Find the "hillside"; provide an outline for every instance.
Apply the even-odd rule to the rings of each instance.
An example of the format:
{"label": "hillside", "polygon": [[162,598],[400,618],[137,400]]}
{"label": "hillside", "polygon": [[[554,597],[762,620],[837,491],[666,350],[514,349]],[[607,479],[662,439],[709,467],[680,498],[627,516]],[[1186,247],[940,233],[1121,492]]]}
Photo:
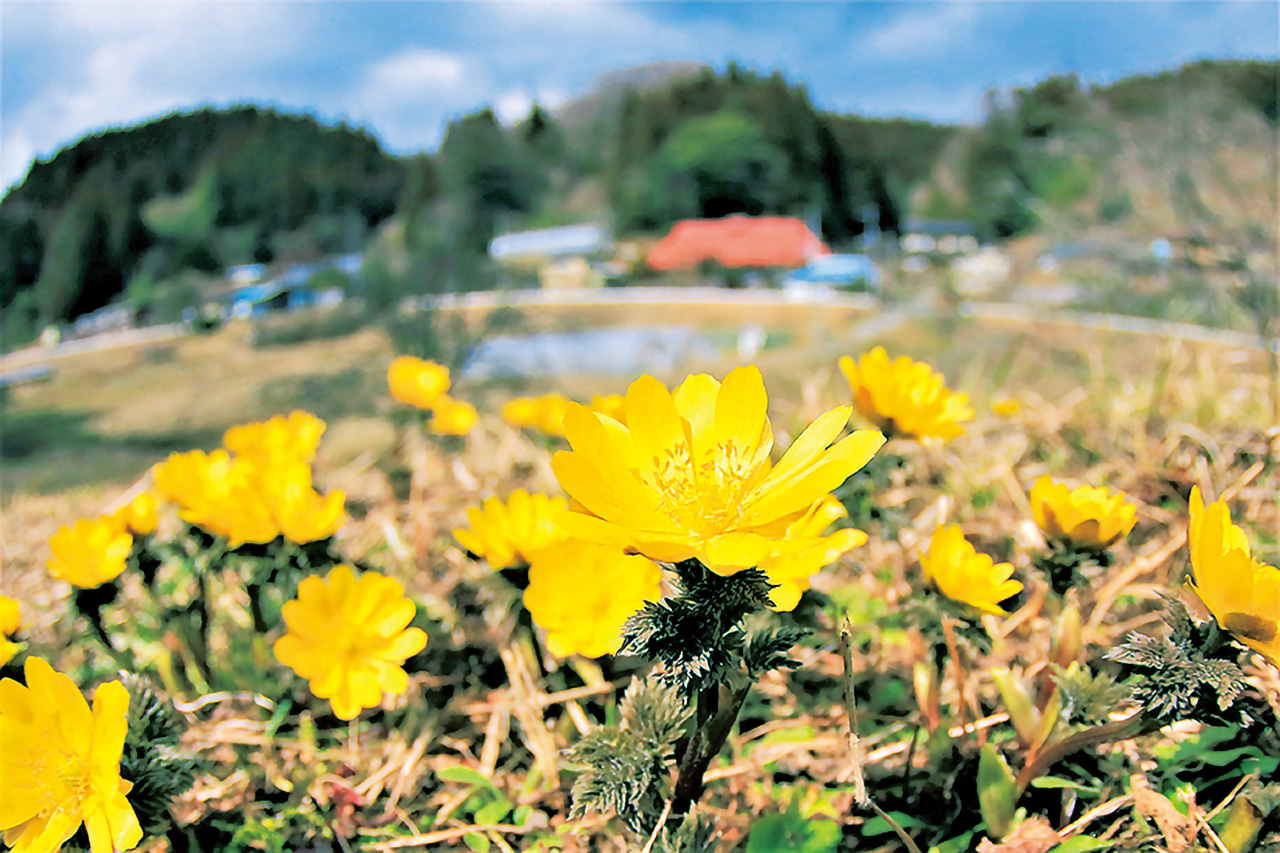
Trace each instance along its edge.
{"label": "hillside", "polygon": [[88,137],[40,163],[0,203],[0,299],[8,345],[30,339],[43,324],[70,319],[124,295],[135,304],[162,305],[167,315],[200,301],[197,276],[249,261],[291,260],[364,249],[376,227],[395,214],[399,259],[365,264],[372,304],[391,305],[406,292],[485,288],[502,283],[484,255],[494,232],[607,218],[620,234],[660,234],[679,218],[768,213],[820,218],[825,238],[836,246],[850,246],[873,216],[883,231],[898,231],[905,216],[969,220],[983,239],[1003,239],[1040,231],[1052,240],[1075,240],[1099,228],[1139,240],[1159,236],[1229,244],[1235,257],[1271,250],[1274,240],[1278,62],[1202,61],[1168,72],[1091,86],[1072,76],[1051,77],[1031,87],[990,94],[983,124],[966,127],[823,113],[803,86],[732,63],[721,72],[693,62],[661,62],[602,75],[587,94],[550,112],[537,107],[518,127],[505,128],[486,109],[452,120],[438,152],[391,158],[366,131],[253,107],[197,111]]}
{"label": "hillside", "polygon": [[1101,226],[1138,236],[1193,236],[1202,240],[1266,243],[1266,228],[1276,217],[1277,94],[1280,90],[1280,63],[1255,61],[1201,61],[1161,74],[1127,78],[1105,86],[1088,86],[1073,76],[1053,77],[989,102],[985,123],[959,133],[940,151],[927,180],[917,188],[911,204],[922,216],[969,218],[985,236],[1001,238],[1043,229],[1063,237]]}
{"label": "hillside", "polygon": [[95,134],[33,165],[25,179],[0,201],[0,302],[10,334],[19,320],[48,322],[67,319],[106,304],[134,280],[165,278],[190,269],[212,271],[229,265],[326,252],[359,250],[368,232],[395,210],[404,168],[366,132],[346,126],[328,127],[311,118],[248,106],[225,110],[207,109],[169,116],[134,127]]}

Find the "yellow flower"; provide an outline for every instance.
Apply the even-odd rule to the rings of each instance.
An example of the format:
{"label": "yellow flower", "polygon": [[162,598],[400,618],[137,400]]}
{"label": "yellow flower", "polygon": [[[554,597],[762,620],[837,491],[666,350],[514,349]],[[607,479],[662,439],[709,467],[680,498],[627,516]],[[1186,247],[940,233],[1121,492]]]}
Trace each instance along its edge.
{"label": "yellow flower", "polygon": [[661,598],[661,571],[658,565],[643,556],[625,554],[619,548],[578,540],[566,540],[532,554],[529,582],[522,598],[534,622],[547,631],[547,648],[559,658],[575,654],[597,657],[617,652],[621,644],[621,629],[626,620],[645,604]]}
{"label": "yellow flower", "polygon": [[172,455],[153,470],[156,490],[168,500],[179,505],[179,515],[182,519],[228,539],[233,548],[245,543],[265,544],[280,535],[280,526],[267,500],[267,492],[272,484],[264,482],[263,469],[248,458],[232,458],[224,449],[209,453],[195,451]]}
{"label": "yellow flower", "polygon": [[486,499],[480,508],[472,507],[467,510],[470,529],[454,529],[454,536],[467,550],[485,559],[494,570],[521,564],[528,564],[530,553],[564,539],[563,518],[567,512],[567,501],[561,497],[554,498],[543,494],[530,494],[521,488],[512,493],[505,505],[496,497]]}
{"label": "yellow flower", "polygon": [[147,491],[137,495],[134,499],[111,515],[111,519],[121,529],[140,535],[149,535],[155,532],[159,522],[159,502],[155,492]]}
{"label": "yellow flower", "polygon": [[1097,549],[1105,548],[1131,531],[1136,521],[1136,506],[1126,501],[1125,492],[1111,493],[1100,487],[1082,486],[1072,490],[1062,483],[1054,483],[1050,475],[1043,475],[1033,486],[1030,493],[1030,501],[1035,521],[1050,539],[1067,541],[1086,548]]}
{"label": "yellow flower", "polygon": [[266,493],[281,533],[289,540],[301,544],[332,537],[345,522],[345,493],[341,490],[335,490],[321,496],[312,486],[309,467],[298,465],[291,475],[283,475],[275,489]]}
{"label": "yellow flower", "polygon": [[625,406],[625,397],[619,393],[606,396],[594,395],[589,406],[592,410],[610,417],[622,424],[626,425]]}
{"label": "yellow flower", "polygon": [[507,402],[502,409],[502,416],[506,422],[517,429],[536,428],[552,436],[564,437],[563,419],[571,401],[557,392],[537,397],[517,397]]}
{"label": "yellow flower", "polygon": [[338,565],[324,579],[312,575],[299,583],[297,599],[284,604],[283,614],[289,632],[274,643],[275,658],[309,682],[313,695],[330,701],[335,715],[344,720],[354,719],[362,709],[378,706],[385,694],[403,695],[410,684],[402,663],[425,648],[427,637],[420,629],[407,627],[416,614],[416,604],[404,596],[401,583],[373,571],[357,575],[348,565]]}
{"label": "yellow flower", "polygon": [[451,382],[448,368],[437,363],[410,356],[400,356],[392,361],[388,371],[388,383],[392,396],[399,401],[424,409],[431,408],[442,395],[449,390]]}
{"label": "yellow flower", "polygon": [[1022,591],[1022,582],[1011,579],[1014,569],[1010,563],[995,564],[990,556],[978,553],[966,539],[959,525],[939,527],[932,536],[929,550],[920,557],[926,581],[933,581],[940,591],[949,598],[990,614],[1001,615],[1006,614],[999,603]]}
{"label": "yellow flower", "polygon": [[758,565],[765,571],[770,581],[778,586],[770,592],[774,611],[790,611],[794,609],[804,591],[809,589],[811,576],[832,563],[850,550],[865,543],[868,537],[864,532],[849,528],[837,530],[826,536],[822,534],[834,521],[847,516],[846,508],[833,496],[828,495],[814,504],[804,516],[789,525],[784,538],[776,545],[772,554]]}
{"label": "yellow flower", "polygon": [[50,540],[53,559],[49,561],[48,568],[54,576],[80,588],[93,588],[115,579],[125,570],[127,560],[132,551],[133,539],[129,533],[122,531],[109,516],[92,519],[80,519],[73,525],[61,527]]}
{"label": "yellow flower", "polygon": [[21,628],[21,615],[18,601],[0,594],[0,667],[7,665],[16,655],[22,646],[10,640]]}
{"label": "yellow flower", "polygon": [[473,404],[447,397],[442,397],[437,400],[432,409],[431,428],[432,432],[438,435],[468,435],[478,423],[478,412]]}
{"label": "yellow flower", "polygon": [[264,422],[257,422],[231,427],[224,435],[223,441],[225,448],[238,456],[252,458],[260,464],[284,464],[296,462],[312,463],[327,424],[321,419],[305,411],[295,411],[286,416],[275,416]]}
{"label": "yellow flower", "polygon": [[128,723],[129,694],[118,680],[100,685],[94,694],[92,710],[72,680],[39,658],[28,658],[25,665],[26,687],[8,679],[0,682],[0,828],[12,853],[55,853],[84,824],[92,853],[113,853],[135,849],[144,836],[134,811],[126,796],[133,786],[121,778],[120,765]]}
{"label": "yellow flower", "polygon": [[502,406],[501,413],[503,420],[516,429],[530,428],[536,425],[540,412],[539,399],[534,397],[517,397],[508,401]]}
{"label": "yellow flower", "polygon": [[332,536],[345,521],[343,491],[336,490],[326,495],[318,494],[312,486],[310,466],[302,462],[267,461],[262,457],[230,457],[226,451],[220,450],[209,454],[199,451],[173,455],[156,466],[154,475],[157,491],[179,506],[180,518],[227,539],[233,549],[245,543],[266,544],[282,534],[294,542],[303,543]]}
{"label": "yellow flower", "polygon": [[1022,409],[1022,404],[1017,398],[1007,397],[994,401],[991,406],[993,413],[1003,417],[1013,417],[1021,413]]}
{"label": "yellow flower", "polygon": [[633,382],[625,399],[627,426],[572,403],[564,421],[572,451],[561,451],[553,458],[553,468],[563,488],[593,515],[571,513],[566,519],[572,535],[631,549],[658,561],[673,562],[696,558],[717,574],[730,575],[766,561],[790,527],[873,456],[885,439],[875,430],[858,431],[833,444],[849,418],[850,408],[841,406],[822,415],[796,439],[775,467],[771,462],[772,435],[766,412],[767,398],[760,372],[754,367],[739,367],[721,383],[706,375],[689,376],[673,394],[650,375]]}
{"label": "yellow flower", "polygon": [[961,423],[974,417],[967,395],[953,392],[946,387],[944,377],[929,365],[903,356],[891,361],[882,346],[863,354],[858,362],[848,356],[840,358],[839,365],[851,385],[854,403],[860,413],[883,429],[920,439],[946,440],[963,434],[965,430]]}
{"label": "yellow flower", "polygon": [[1190,585],[1221,628],[1280,668],[1280,633],[1277,623],[1280,618],[1280,569],[1260,562],[1252,557],[1249,543],[1243,530],[1231,522],[1228,506],[1223,499],[1205,506],[1198,489],[1191,493],[1188,541],[1194,579]]}

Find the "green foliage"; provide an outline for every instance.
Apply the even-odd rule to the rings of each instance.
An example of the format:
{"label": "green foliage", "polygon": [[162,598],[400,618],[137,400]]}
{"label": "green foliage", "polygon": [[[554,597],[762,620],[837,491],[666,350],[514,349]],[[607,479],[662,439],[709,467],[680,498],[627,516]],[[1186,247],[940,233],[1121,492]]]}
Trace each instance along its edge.
{"label": "green foliage", "polygon": [[1236,723],[1248,725],[1265,715],[1266,709],[1244,699],[1248,684],[1237,662],[1240,651],[1222,636],[1213,622],[1197,625],[1180,601],[1163,595],[1166,605],[1165,620],[1171,629],[1169,636],[1156,636],[1132,632],[1123,644],[1108,651],[1107,658],[1121,664],[1125,675],[1141,676],[1132,683],[1133,698],[1151,718],[1165,722],[1192,719],[1207,723]]}
{"label": "green foliage", "polygon": [[313,252],[345,251],[357,247],[369,230],[391,214],[400,193],[404,167],[384,153],[371,135],[347,126],[324,127],[310,117],[290,116],[252,106],[222,110],[204,109],[88,137],[33,165],[25,180],[0,200],[0,308],[6,307],[20,293],[36,289],[39,312],[47,320],[64,319],[106,305],[148,261],[150,274],[162,280],[193,268],[212,271],[222,264],[272,260],[274,242],[291,233],[306,237],[294,246]]}
{"label": "green foliage", "polygon": [[1012,772],[1004,758],[996,750],[991,743],[982,746],[977,775],[977,785],[981,814],[988,830],[993,836],[1004,837],[1011,829],[1016,810],[1019,792]]}
{"label": "green foliage", "polygon": [[684,729],[690,711],[678,690],[655,679],[632,681],[619,708],[618,723],[595,728],[564,753],[567,760],[583,769],[572,789],[572,816],[579,817],[588,811],[615,812],[639,835],[651,832],[663,808],[667,785],[667,764]]}
{"label": "green foliage", "polygon": [[1050,664],[1053,670],[1053,680],[1061,692],[1062,700],[1062,719],[1071,724],[1097,725],[1106,722],[1112,712],[1126,705],[1130,701],[1132,692],[1128,685],[1117,683],[1108,673],[1094,673],[1088,668],[1074,662],[1065,669],[1054,664]]}
{"label": "green foliage", "polygon": [[669,826],[662,828],[654,847],[655,853],[715,853],[718,835],[715,819],[707,815],[692,811],[682,821],[673,833]]}
{"label": "green foliage", "polygon": [[[745,635],[741,626],[742,619],[748,614],[768,607],[770,585],[764,572],[754,569],[724,577],[711,572],[695,559],[674,565],[679,579],[672,594],[654,602],[647,602],[643,609],[628,619],[622,630],[622,652],[661,662],[659,678],[687,693],[727,682],[742,670]],[[774,655],[778,641],[785,641],[785,635],[775,635],[755,645],[757,664]]]}
{"label": "green foliage", "polygon": [[121,777],[134,784],[128,798],[145,833],[151,836],[162,834],[170,822],[170,809],[175,798],[190,788],[194,781],[199,762],[180,748],[180,738],[188,727],[169,702],[160,697],[144,678],[126,673],[121,679],[129,693],[128,729],[121,761]]}
{"label": "green foliage", "polygon": [[808,819],[802,816],[798,808],[794,804],[787,811],[760,818],[753,822],[745,853],[773,853],[777,851],[792,851],[796,853],[831,853],[837,849],[841,835],[840,827],[832,821]]}
{"label": "green foliage", "polygon": [[151,231],[159,237],[190,245],[198,245],[206,240],[214,226],[217,215],[218,190],[216,174],[207,168],[202,170],[192,185],[183,193],[171,196],[157,196],[145,204],[141,210],[142,220]]}

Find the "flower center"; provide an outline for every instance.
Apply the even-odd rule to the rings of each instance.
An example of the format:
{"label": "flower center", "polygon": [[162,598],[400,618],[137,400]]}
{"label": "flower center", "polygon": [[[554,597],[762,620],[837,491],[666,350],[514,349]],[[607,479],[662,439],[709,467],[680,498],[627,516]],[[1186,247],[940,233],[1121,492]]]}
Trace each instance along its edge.
{"label": "flower center", "polygon": [[743,517],[743,499],[748,489],[752,472],[752,459],[730,439],[718,444],[704,461],[696,464],[687,442],[681,442],[667,449],[664,457],[655,456],[652,461],[652,471],[647,480],[663,497],[662,511],[682,528],[707,536],[724,532]]}

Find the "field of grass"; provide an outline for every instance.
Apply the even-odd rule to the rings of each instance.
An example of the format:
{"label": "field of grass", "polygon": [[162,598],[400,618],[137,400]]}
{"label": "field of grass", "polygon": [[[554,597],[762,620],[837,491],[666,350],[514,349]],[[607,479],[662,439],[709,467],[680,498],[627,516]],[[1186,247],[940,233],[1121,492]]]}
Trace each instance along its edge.
{"label": "field of grass", "polygon": [[[1246,799],[1262,816],[1262,845],[1225,850],[1280,850],[1280,792],[1265,787],[1276,768],[1280,675],[1257,656],[1244,664],[1250,708],[1268,709],[1257,728],[1183,721],[1130,737],[1092,742],[1055,765],[1016,802],[1023,811],[1002,821],[991,803],[991,746],[1018,772],[1036,757],[990,673],[1005,667],[1026,684],[1044,715],[1066,607],[1082,614],[1077,664],[1094,673],[1117,674],[1103,656],[1132,630],[1164,634],[1162,592],[1177,595],[1187,568],[1187,501],[1192,488],[1232,498],[1232,513],[1261,561],[1280,563],[1280,470],[1268,447],[1275,439],[1263,353],[1056,327],[986,324],[954,318],[915,319],[880,337],[863,337],[860,312],[796,306],[785,310],[681,308],[677,321],[723,335],[757,322],[784,343],[759,353],[776,445],[783,448],[820,413],[850,399],[837,359],[876,346],[932,362],[977,410],[965,434],[939,447],[896,438],[837,494],[870,540],[818,574],[795,612],[754,614],[751,626],[810,630],[791,652],[799,667],[764,674],[708,771],[700,808],[720,831],[710,846],[648,847],[607,813],[571,817],[569,791],[578,772],[562,753],[598,725],[617,721],[624,688],[648,669],[637,657],[556,659],[530,624],[508,579],[468,558],[450,533],[482,499],[522,489],[562,495],[548,460],[564,441],[507,427],[496,413],[510,396],[557,391],[576,399],[624,391],[633,377],[589,376],[521,383],[459,383],[450,393],[478,404],[482,419],[469,437],[432,443],[407,427],[385,384],[393,347],[379,330],[289,346],[253,348],[245,328],[63,360],[53,380],[11,390],[3,414],[0,592],[21,600],[29,647],[87,686],[113,675],[120,663],[103,652],[70,604],[70,589],[45,572],[49,538],[60,525],[112,508],[168,452],[217,447],[229,426],[303,408],[328,421],[315,468],[322,489],[344,489],[351,518],[335,539],[341,558],[399,578],[416,604],[428,647],[408,662],[410,690],[346,725],[270,656],[270,638],[255,636],[246,592],[229,570],[211,569],[211,645],[221,664],[204,685],[194,685],[165,660],[177,647],[137,578],[124,579],[125,602],[106,609],[107,626],[147,673],[174,690],[189,731],[183,744],[201,759],[195,783],[173,809],[178,827],[148,849],[305,850],[838,851],[907,849],[886,820],[859,805],[844,688],[856,694],[869,794],[923,851],[1025,853],[1091,850],[1217,850]],[[1116,546],[1111,567],[1091,566],[1067,596],[1052,592],[1036,560],[1045,547],[1028,502],[1030,485],[1045,473],[1070,483],[1122,488],[1138,509],[1135,529]],[[918,553],[936,526],[957,522],[980,552],[1011,563],[1025,587],[1003,618],[985,616],[973,636],[945,637],[931,625]],[[629,308],[526,311],[523,328],[532,330],[673,322],[670,310]],[[723,377],[738,359],[730,346],[717,359],[659,378],[670,386],[697,369]],[[846,672],[837,639],[844,618],[852,620],[852,672]],[[920,673],[936,662],[936,695],[921,692]],[[993,401],[1017,399],[1022,411],[997,416]],[[1065,716],[1061,734],[1092,729]],[[1209,614],[1184,592],[1199,619]],[[1132,707],[1117,697],[1116,716]]]}

